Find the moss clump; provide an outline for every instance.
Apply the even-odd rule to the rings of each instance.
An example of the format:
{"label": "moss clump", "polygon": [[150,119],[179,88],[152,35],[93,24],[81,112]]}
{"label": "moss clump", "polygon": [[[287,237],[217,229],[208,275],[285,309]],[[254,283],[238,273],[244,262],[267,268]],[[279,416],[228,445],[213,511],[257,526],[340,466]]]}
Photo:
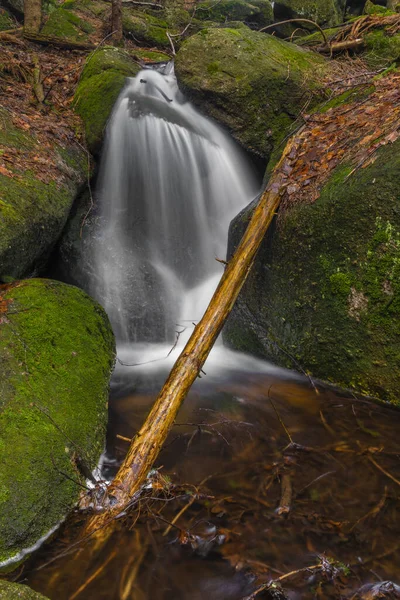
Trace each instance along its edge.
{"label": "moss clump", "polygon": [[243,21],[261,26],[267,25],[273,22],[273,10],[269,0],[254,0],[254,2],[247,2],[244,0],[224,0],[216,3],[211,0],[207,0],[197,5],[196,15],[199,20],[216,21],[222,23],[226,21]]}
{"label": "moss clump", "polygon": [[77,499],[82,475],[78,465],[83,462],[89,470],[94,467],[103,449],[107,411],[108,382],[114,359],[114,338],[107,318],[101,307],[79,289],[55,281],[31,279],[0,289],[2,300],[8,307],[0,325],[1,335],[0,361],[7,386],[3,392],[0,404],[0,443],[2,458],[0,469],[0,562],[21,558],[20,551],[31,546],[60,521]]}
{"label": "moss clump", "polygon": [[5,10],[0,8],[0,31],[4,31],[7,30],[12,29],[15,27],[15,23],[13,19],[11,17]]}
{"label": "moss clump", "polygon": [[[400,141],[379,150],[374,164],[357,171],[347,180],[351,167],[342,166],[336,169],[315,204],[297,205],[281,214],[276,227],[263,244],[255,265],[226,330],[226,340],[243,350],[253,351],[246,330],[250,329],[258,341],[254,351],[266,357],[283,366],[295,368],[299,365],[314,376],[400,405],[398,382],[398,364],[400,353],[400,218],[398,209],[400,182]],[[244,217],[237,217],[232,227],[231,246],[236,244],[249,214],[248,210]],[[244,332],[241,345],[238,341],[240,331]],[[253,317],[246,320],[246,312]]]}
{"label": "moss clump", "polygon": [[395,12],[391,10],[387,9],[383,6],[377,5],[370,1],[372,0],[367,0],[367,1],[364,7],[364,14],[370,15],[374,15],[389,16],[395,14]]}
{"label": "moss clump", "polygon": [[383,67],[391,63],[399,61],[400,55],[400,34],[392,35],[388,35],[383,29],[378,29],[373,31],[372,31],[364,38],[366,49],[363,56],[368,65],[374,68]]}
{"label": "moss clump", "polygon": [[256,32],[244,27],[236,30],[228,28],[204,30],[184,42],[176,57],[175,65],[179,82],[190,98],[209,114],[228,127],[242,145],[256,153],[268,158],[274,146],[282,139],[297,116],[307,97],[315,104],[326,95],[321,80],[326,70],[326,61],[320,56],[266,34]]}
{"label": "moss clump", "polygon": [[171,57],[167,54],[159,51],[145,50],[137,50],[135,49],[134,53],[134,57],[150,62],[163,62],[170,61]]}
{"label": "moss clump", "polygon": [[123,28],[125,36],[132,37],[143,44],[154,47],[165,48],[171,47],[167,36],[168,22],[162,19],[145,13],[134,13],[128,9],[123,9]]}
{"label": "moss clump", "polygon": [[[28,170],[22,171],[12,167],[10,175],[0,174],[0,281],[8,281],[31,274],[40,269],[60,234],[65,223],[76,193],[86,176],[86,158],[84,152],[78,149],[54,145],[52,154],[57,156],[60,172],[58,181],[44,182],[37,178],[34,172]],[[21,153],[30,152],[41,153],[41,147],[34,137],[14,127],[7,113],[3,111],[0,115],[0,148],[16,150]]]}
{"label": "moss clump", "polygon": [[5,581],[0,581],[0,600],[15,600],[19,599],[24,600],[46,600],[46,597],[36,592],[25,585],[22,585]]}
{"label": "moss clump", "polygon": [[92,33],[94,29],[92,25],[72,12],[63,8],[58,8],[51,13],[41,32],[44,35],[52,37],[57,37],[74,41],[88,41],[88,34]]}
{"label": "moss clump", "polygon": [[90,150],[95,154],[99,152],[107,122],[113,107],[125,83],[128,76],[135,76],[139,70],[139,66],[131,60],[126,52],[113,48],[104,48],[88,59],[77,88],[74,100],[75,109],[82,119],[84,123],[87,143]]}

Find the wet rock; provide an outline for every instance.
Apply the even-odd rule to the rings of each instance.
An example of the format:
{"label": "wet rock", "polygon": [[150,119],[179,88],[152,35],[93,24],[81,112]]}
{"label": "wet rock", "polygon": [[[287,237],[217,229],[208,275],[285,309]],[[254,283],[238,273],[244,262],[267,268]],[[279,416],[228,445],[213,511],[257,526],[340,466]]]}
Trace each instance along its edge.
{"label": "wet rock", "polygon": [[298,115],[307,98],[316,103],[325,93],[321,81],[327,67],[323,57],[309,51],[303,51],[293,44],[280,40],[273,36],[253,31],[243,26],[239,29],[223,28],[204,29],[184,42],[176,57],[176,71],[179,83],[185,93],[209,115],[227,127],[244,147],[264,157],[269,157],[274,146],[283,138]]}
{"label": "wet rock", "polygon": [[11,570],[45,536],[64,518],[77,499],[87,471],[95,466],[103,449],[107,416],[108,382],[114,359],[114,338],[107,318],[100,306],[79,289],[51,280],[32,279],[0,287],[0,336],[1,340],[0,357],[1,370],[0,437],[1,460],[0,469],[0,567]]}
{"label": "wet rock", "polygon": [[133,61],[127,52],[113,47],[105,47],[89,57],[81,76],[75,95],[75,109],[84,122],[87,144],[91,152],[95,154],[100,151],[106,125],[116,100],[125,84],[127,77],[134,77],[140,69],[139,65]]}
{"label": "wet rock", "polygon": [[15,600],[19,599],[24,600],[46,600],[46,597],[36,592],[25,585],[22,585],[5,581],[0,581],[0,600]]}
{"label": "wet rock", "polygon": [[[282,366],[306,371],[313,376],[396,404],[400,403],[398,387],[398,371],[400,328],[400,213],[398,208],[400,183],[400,141],[377,151],[375,163],[357,171],[347,180],[348,169],[345,165],[337,168],[314,204],[297,204],[284,211],[263,242],[254,267],[225,329],[225,341],[235,348],[262,356]],[[237,245],[253,210],[251,205],[235,218],[230,227],[229,254]]]}
{"label": "wet rock", "polygon": [[394,583],[390,581],[385,581],[374,584],[367,584],[363,586],[355,594],[351,596],[351,600],[400,600],[400,587]]}
{"label": "wet rock", "polygon": [[85,153],[76,144],[66,141],[61,145],[49,139],[49,154],[43,153],[43,148],[35,135],[14,125],[10,115],[6,110],[0,109],[0,143],[5,153],[9,152],[11,156],[40,156],[45,163],[47,155],[55,164],[51,181],[44,179],[43,175],[39,178],[36,171],[23,167],[21,163],[11,163],[7,171],[0,174],[0,282],[6,282],[40,272],[63,228],[77,192],[86,179],[87,159]]}

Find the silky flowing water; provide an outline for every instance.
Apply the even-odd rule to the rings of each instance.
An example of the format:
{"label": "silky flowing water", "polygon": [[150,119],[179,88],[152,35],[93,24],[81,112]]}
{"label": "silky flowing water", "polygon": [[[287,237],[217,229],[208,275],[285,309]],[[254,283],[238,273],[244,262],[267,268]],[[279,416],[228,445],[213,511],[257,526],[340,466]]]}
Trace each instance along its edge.
{"label": "silky flowing water", "polygon": [[[326,388],[304,377],[227,349],[218,342],[181,410],[141,498],[119,519],[115,532],[99,553],[90,544],[75,545],[85,517],[78,512],[62,525],[55,539],[47,543],[23,568],[17,577],[53,600],[93,599],[116,600],[240,600],[252,594],[260,583],[280,578],[287,598],[349,598],[361,585],[388,579],[399,583],[400,527],[398,514],[400,485],[398,410]],[[241,153],[218,127],[200,115],[181,95],[170,67],[163,74],[145,70],[128,83],[117,103],[110,123],[97,192],[98,206],[97,226],[88,273],[90,291],[106,307],[118,339],[118,357],[111,388],[107,445],[99,478],[112,479],[133,437],[141,425],[184,342],[206,306],[223,269],[225,254],[229,220],[257,194],[257,182]]]}

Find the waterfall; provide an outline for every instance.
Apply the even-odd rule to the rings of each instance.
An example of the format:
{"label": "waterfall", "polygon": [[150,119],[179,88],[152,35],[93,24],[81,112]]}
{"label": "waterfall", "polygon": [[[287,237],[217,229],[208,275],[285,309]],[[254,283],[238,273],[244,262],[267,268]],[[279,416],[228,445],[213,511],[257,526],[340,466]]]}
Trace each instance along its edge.
{"label": "waterfall", "polygon": [[245,158],[236,146],[218,126],[200,114],[185,98],[178,88],[171,63],[163,73],[152,70],[143,70],[133,79],[129,79],[117,102],[108,126],[97,191],[100,224],[95,239],[91,292],[106,309],[119,342],[173,342],[178,323],[185,330],[201,317],[224,267],[214,259],[225,259],[229,221],[256,195],[258,184]]}

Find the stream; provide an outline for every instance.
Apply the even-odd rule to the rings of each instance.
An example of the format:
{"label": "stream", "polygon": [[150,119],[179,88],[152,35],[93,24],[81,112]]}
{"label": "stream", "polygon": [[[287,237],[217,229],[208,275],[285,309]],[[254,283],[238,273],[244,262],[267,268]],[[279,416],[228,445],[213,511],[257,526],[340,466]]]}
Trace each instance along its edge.
{"label": "stream", "polygon": [[[74,542],[86,516],[76,511],[60,528],[55,538],[45,544],[24,566],[17,579],[54,600],[96,599],[113,600],[239,600],[252,597],[258,585],[278,579],[285,591],[280,596],[276,586],[256,597],[301,599],[350,598],[363,585],[389,580],[399,583],[400,532],[399,507],[400,480],[398,410],[326,386],[253,357],[231,351],[218,341],[182,408],[140,498],[119,519],[113,535],[97,553],[90,543],[82,546]],[[110,481],[122,461],[130,441],[141,426],[181,348],[202,315],[222,272],[229,221],[256,196],[259,183],[242,155],[225,133],[195,110],[179,92],[171,66],[162,72],[144,71],[128,82],[117,103],[109,126],[97,192],[99,204],[98,223],[88,269],[89,291],[105,306],[118,340],[118,358],[111,384],[107,445],[98,479]]]}
{"label": "stream", "polygon": [[[82,515],[71,516],[54,542],[46,544],[25,568],[19,579],[53,599],[64,600],[78,598],[180,600],[240,600],[256,589],[255,575],[264,582],[329,559],[324,570],[309,570],[284,580],[288,598],[346,598],[363,584],[391,580],[398,583],[399,540],[400,528],[398,507],[400,478],[397,410],[312,383],[306,378],[255,359],[217,348],[204,368],[207,374],[195,383],[160,456],[146,492],[130,514],[121,519],[118,528],[99,555],[93,554],[90,544],[81,548],[69,547],[75,532],[82,524]],[[166,370],[149,364],[144,367],[119,367],[114,378],[110,403],[110,417],[103,477],[112,476],[127,450],[128,440],[135,434],[155,398]],[[282,505],[283,481],[291,483],[287,507]],[[329,569],[337,569],[337,576],[332,584]]]}

